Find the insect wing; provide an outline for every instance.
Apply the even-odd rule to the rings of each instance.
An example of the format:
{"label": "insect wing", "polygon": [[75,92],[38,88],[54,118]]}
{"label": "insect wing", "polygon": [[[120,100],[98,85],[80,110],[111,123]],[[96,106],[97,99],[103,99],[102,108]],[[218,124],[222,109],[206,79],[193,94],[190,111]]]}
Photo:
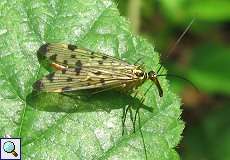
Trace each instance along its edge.
{"label": "insect wing", "polygon": [[137,67],[126,62],[113,57],[98,53],[92,52],[86,49],[77,48],[77,47],[73,45],[55,44],[46,44],[39,48],[38,54],[41,56],[44,56],[53,61],[52,65],[56,68],[55,72],[49,74],[42,79],[38,81],[33,86],[38,90],[49,92],[62,92],[80,90],[86,89],[101,88],[111,88],[115,87],[119,88],[124,87],[129,84],[133,82],[140,80],[132,71]]}
{"label": "insect wing", "polygon": [[47,43],[47,44],[42,45],[38,51],[38,56],[41,57],[45,57],[49,59],[51,61],[59,64],[64,66],[75,67],[76,63],[78,65],[82,65],[84,62],[84,66],[88,66],[88,67],[97,65],[98,66],[105,66],[109,65],[118,66],[123,65],[121,66],[126,66],[131,65],[126,62],[111,56],[91,51],[87,49],[81,48],[74,45],[58,44],[51,44]]}

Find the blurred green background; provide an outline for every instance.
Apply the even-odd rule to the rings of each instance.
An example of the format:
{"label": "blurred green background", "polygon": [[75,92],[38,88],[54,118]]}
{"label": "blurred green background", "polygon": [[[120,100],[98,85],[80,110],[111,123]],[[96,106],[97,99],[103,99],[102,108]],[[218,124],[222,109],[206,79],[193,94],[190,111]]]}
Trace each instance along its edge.
{"label": "blurred green background", "polygon": [[[213,0],[194,0],[192,1],[182,0],[115,0],[122,15],[128,18],[131,22],[133,32],[147,38],[155,47],[156,51],[160,53],[165,67],[169,73],[173,73],[185,77],[191,81],[199,88],[199,93],[189,84],[172,77],[168,77],[172,88],[176,92],[182,97],[183,106],[183,112],[182,119],[186,122],[186,127],[183,133],[183,138],[177,149],[182,159],[189,160],[199,159],[202,160],[229,160],[230,158],[230,79],[230,0],[224,0],[217,1]],[[195,20],[191,27],[178,45],[174,48],[176,41],[193,19]]]}

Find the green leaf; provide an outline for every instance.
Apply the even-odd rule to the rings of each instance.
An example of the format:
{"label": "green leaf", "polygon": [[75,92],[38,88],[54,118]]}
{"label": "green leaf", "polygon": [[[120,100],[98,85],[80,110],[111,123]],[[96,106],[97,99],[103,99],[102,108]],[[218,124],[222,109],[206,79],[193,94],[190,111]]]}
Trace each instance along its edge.
{"label": "green leaf", "polygon": [[[156,70],[159,59],[158,55],[147,41],[137,36],[132,35],[128,22],[124,18],[120,16],[115,4],[109,0],[78,0],[60,1],[54,0],[50,1],[38,0],[36,2],[27,0],[17,1],[8,1],[2,0],[0,4],[0,96],[0,111],[1,115],[0,120],[0,135],[10,134],[13,137],[22,137],[22,155],[24,159],[60,159],[145,159],[144,150],[138,124],[136,124],[137,131],[133,133],[133,129],[129,113],[127,119],[125,130],[126,134],[122,137],[122,117],[123,109],[126,105],[139,106],[141,102],[139,100],[151,83],[150,81],[146,83],[138,89],[138,98],[133,98],[129,95],[113,91],[107,94],[103,93],[93,97],[81,96],[69,96],[57,94],[51,94],[31,95],[33,83],[47,73],[39,63],[36,54],[36,52],[41,45],[46,42],[58,42],[76,44],[86,48],[119,57],[133,64],[138,58],[142,57],[147,70]],[[180,106],[180,102],[176,95],[167,89],[169,86],[166,79],[160,77],[160,81],[164,91],[164,98],[159,97],[155,86],[147,93],[144,103],[145,107],[140,109],[140,125],[145,143],[148,157],[150,159],[180,159],[174,148],[179,142],[184,125],[180,118],[181,111]]]}

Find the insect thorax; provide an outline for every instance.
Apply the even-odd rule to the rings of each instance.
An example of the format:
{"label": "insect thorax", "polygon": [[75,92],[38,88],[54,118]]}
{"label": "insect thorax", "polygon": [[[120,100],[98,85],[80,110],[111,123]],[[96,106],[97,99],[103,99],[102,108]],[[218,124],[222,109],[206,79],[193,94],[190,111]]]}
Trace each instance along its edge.
{"label": "insect thorax", "polygon": [[137,77],[135,78],[136,80],[131,83],[127,83],[124,87],[123,89],[127,91],[132,91],[130,90],[136,89],[142,84],[144,83],[147,78],[147,76],[148,76],[146,72],[145,72],[141,69],[138,67],[136,68],[135,68],[132,70],[133,74]]}
{"label": "insect thorax", "polygon": [[133,71],[134,74],[142,80],[145,80],[147,77],[148,76],[146,72],[145,72],[141,69],[138,67],[137,69],[136,67]]}

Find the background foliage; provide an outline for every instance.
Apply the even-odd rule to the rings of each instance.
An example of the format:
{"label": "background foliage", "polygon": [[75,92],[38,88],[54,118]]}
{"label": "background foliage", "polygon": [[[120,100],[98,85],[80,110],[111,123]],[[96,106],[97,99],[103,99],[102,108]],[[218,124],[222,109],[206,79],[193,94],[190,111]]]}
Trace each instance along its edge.
{"label": "background foliage", "polygon": [[[217,159],[230,159],[230,153],[227,148],[230,148],[229,120],[230,80],[229,64],[230,60],[230,7],[230,2],[227,0],[216,1],[210,0],[201,1],[197,0],[190,1],[180,0],[169,1],[165,0],[157,1],[146,0],[142,1],[137,0],[131,1],[120,1],[118,6],[124,16],[125,15],[136,25],[138,21],[139,26],[132,27],[135,31],[144,36],[154,43],[159,52],[171,55],[164,61],[169,73],[175,73],[184,76],[193,82],[201,90],[197,93],[190,85],[173,78],[169,78],[174,91],[181,95],[183,103],[183,118],[187,124],[183,135],[183,139],[179,146],[178,150],[182,158],[186,160],[199,159],[208,159],[212,160]],[[184,37],[173,52],[169,52],[176,40],[193,18],[196,18],[189,32]],[[132,10],[138,10],[139,14],[134,15]],[[131,5],[137,7],[130,10]],[[139,5],[129,4],[135,3]]]}

